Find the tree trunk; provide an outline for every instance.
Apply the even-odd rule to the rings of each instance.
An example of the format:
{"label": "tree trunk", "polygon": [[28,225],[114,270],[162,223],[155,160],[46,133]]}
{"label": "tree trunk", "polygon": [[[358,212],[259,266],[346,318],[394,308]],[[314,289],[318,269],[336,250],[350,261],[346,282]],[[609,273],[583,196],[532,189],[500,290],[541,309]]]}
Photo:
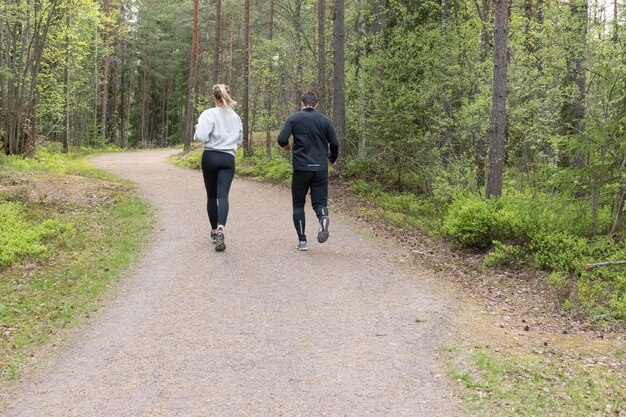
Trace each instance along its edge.
{"label": "tree trunk", "polygon": [[249,131],[249,70],[250,48],[250,0],[245,0],[244,7],[244,48],[243,83],[243,124],[244,156],[249,158],[252,154],[252,150]]}
{"label": "tree trunk", "polygon": [[295,89],[299,100],[303,93],[302,89],[303,85],[303,58],[302,35],[302,20],[301,13],[303,0],[295,0],[295,10],[294,15],[295,35],[296,61],[296,70]]}
{"label": "tree trunk", "polygon": [[[573,0],[569,2],[570,17],[565,22],[565,29],[569,37],[569,45],[565,48],[567,67],[567,73],[564,78],[565,88],[571,88],[572,84],[576,87],[577,93],[572,101],[567,99],[562,106],[561,114],[564,135],[580,135],[585,131],[584,120],[586,110],[584,102],[586,95],[586,85],[584,64],[585,60],[587,40],[587,19],[588,13],[587,0]],[[569,154],[567,163],[572,167],[581,168],[586,165],[586,157],[582,153]]]}
{"label": "tree trunk", "polygon": [[506,115],[507,77],[508,45],[508,0],[496,0],[495,14],[494,47],[494,66],[490,138],[489,159],[489,174],[486,192],[487,198],[498,197],[502,194],[503,173],[504,165],[506,130],[507,121]]}
{"label": "tree trunk", "polygon": [[142,64],[143,70],[142,83],[142,87],[140,103],[140,116],[139,135],[139,139],[142,147],[146,147],[146,129],[147,120],[146,122],[147,114],[147,95],[148,89],[147,85],[148,81],[149,60],[147,56],[145,56]]}
{"label": "tree trunk", "polygon": [[120,133],[119,146],[126,149],[128,145],[128,112],[130,108],[130,90],[131,90],[127,56],[126,45],[121,42],[120,49],[120,80],[121,84],[120,93],[120,100],[118,124],[119,124],[118,129]]}
{"label": "tree trunk", "polygon": [[[574,109],[574,131],[578,134],[583,134],[584,128],[583,120],[586,115],[586,108],[584,102],[586,95],[586,75],[583,65],[586,59],[585,57],[587,30],[587,16],[588,12],[586,0],[581,0],[584,2],[580,5],[573,4],[571,7],[578,24],[577,26],[578,40],[576,47],[576,52],[574,60],[575,64],[575,81],[578,91],[575,102]],[[586,162],[584,155],[576,155],[574,165],[580,167],[584,166]]]}
{"label": "tree trunk", "polygon": [[344,0],[334,0],[333,27],[333,48],[334,52],[333,83],[333,113],[332,118],[334,126],[336,130],[340,145],[340,155],[344,150],[345,122],[345,30],[344,23],[345,15]]}
{"label": "tree trunk", "polygon": [[193,134],[194,108],[194,93],[196,84],[197,72],[198,39],[199,11],[199,0],[194,0],[194,12],[192,36],[192,46],[191,51],[190,74],[187,89],[187,103],[185,128],[184,145],[183,152],[189,152]]}
{"label": "tree trunk", "polygon": [[[273,125],[272,120],[273,120],[272,107],[272,99],[274,95],[273,90],[273,81],[272,83],[273,72],[272,68],[273,64],[273,57],[269,57],[269,64],[270,72],[266,88],[265,106],[266,114],[266,141],[265,141],[267,157],[271,159],[272,155],[273,138],[271,134]],[[268,37],[270,44],[273,40],[274,18],[274,0],[270,0],[269,30]]]}
{"label": "tree trunk", "polygon": [[109,86],[108,87],[109,75],[110,55],[108,51],[109,46],[110,34],[111,29],[109,20],[111,16],[111,0],[104,0],[104,17],[103,40],[102,72],[101,99],[101,118],[100,122],[101,126],[100,133],[103,139],[107,137],[108,104]]}
{"label": "tree trunk", "polygon": [[225,72],[226,84],[230,86],[231,91],[231,95],[235,95],[235,80],[233,72],[233,30],[232,25],[230,28],[228,41],[227,46],[227,62]]}
{"label": "tree trunk", "polygon": [[379,33],[386,27],[385,12],[387,4],[387,0],[374,0],[372,8],[372,15],[373,17],[369,31],[374,34]]}
{"label": "tree trunk", "polygon": [[360,41],[358,61],[356,70],[358,83],[358,105],[359,109],[358,120],[358,125],[359,129],[358,135],[359,139],[357,155],[359,159],[365,158],[366,152],[367,141],[365,117],[366,115],[366,103],[367,99],[366,95],[365,76],[363,68],[363,63],[367,56],[367,44],[366,42],[367,34],[365,18],[365,5],[363,1],[361,1],[358,14],[358,19],[357,23]]}
{"label": "tree trunk", "polygon": [[8,35],[4,42],[7,48],[4,53],[5,57],[5,65],[10,74],[9,78],[3,86],[3,103],[2,110],[4,126],[0,130],[4,130],[4,151],[8,154],[32,154],[35,146],[37,132],[35,107],[37,98],[35,94],[40,70],[43,52],[48,40],[48,32],[53,20],[57,17],[58,3],[54,2],[44,5],[41,0],[36,1],[25,4],[14,21],[3,22]]}
{"label": "tree trunk", "polygon": [[[487,146],[485,138],[480,130],[480,125],[477,125],[471,133],[473,140],[474,159],[476,164],[476,177],[477,189],[482,190],[485,185],[486,173],[485,161],[486,159],[485,150]],[[481,44],[479,59],[481,64],[487,61],[491,50],[491,32],[489,28],[489,17],[491,13],[491,0],[482,0],[482,6],[479,10],[479,15],[481,22],[480,46]],[[476,86],[477,90],[480,90],[481,86]]]}
{"label": "tree trunk", "polygon": [[219,76],[220,78],[219,70],[220,66],[219,64],[220,58],[221,36],[221,0],[216,0],[215,9],[216,14],[215,35],[215,47],[213,53],[213,75],[212,80],[213,84],[219,83]]}
{"label": "tree trunk", "polygon": [[618,236],[623,229],[624,225],[624,213],[626,202],[626,154],[619,167],[618,173],[620,180],[620,184],[618,192],[616,197],[615,208],[615,218],[609,234],[611,236]]}
{"label": "tree trunk", "polygon": [[111,89],[111,107],[109,127],[109,135],[112,143],[120,147],[119,115],[119,105],[120,89],[121,79],[120,81],[121,69],[120,63],[121,55],[121,43],[118,35],[115,38],[115,59],[112,64],[111,73],[112,86]]}
{"label": "tree trunk", "polygon": [[319,109],[321,112],[325,112],[327,107],[326,86],[326,45],[325,34],[326,4],[325,0],[318,0],[318,53],[317,72],[318,70],[317,79],[317,90],[319,98]]}
{"label": "tree trunk", "polygon": [[65,124],[63,139],[63,149],[64,153],[69,153],[70,133],[70,78],[71,46],[70,36],[71,22],[71,5],[69,1],[66,10],[66,33],[65,37],[66,47],[66,60],[64,68],[64,102]]}

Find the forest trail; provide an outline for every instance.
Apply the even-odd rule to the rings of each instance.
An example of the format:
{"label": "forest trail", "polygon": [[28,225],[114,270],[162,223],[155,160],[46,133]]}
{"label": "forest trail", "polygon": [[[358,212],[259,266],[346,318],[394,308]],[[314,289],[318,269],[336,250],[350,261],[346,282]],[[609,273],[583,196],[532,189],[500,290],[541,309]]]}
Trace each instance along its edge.
{"label": "forest trail", "polygon": [[178,151],[158,150],[99,156],[93,164],[137,183],[143,196],[155,207],[157,216],[156,233],[143,255],[118,288],[114,300],[69,340],[60,353],[13,386],[0,401],[1,416],[90,416],[205,416],[412,416],[448,417],[466,415],[461,401],[454,396],[440,348],[453,342],[460,303],[430,281],[429,272],[395,262],[393,246],[366,237],[331,213],[330,240],[322,246],[315,241],[317,226],[312,210],[307,206],[309,252],[298,252],[291,217],[291,197],[287,188],[236,179],[231,190],[231,209],[226,230],[227,251],[217,254],[209,241],[202,176],[199,172],[171,166],[166,157]]}

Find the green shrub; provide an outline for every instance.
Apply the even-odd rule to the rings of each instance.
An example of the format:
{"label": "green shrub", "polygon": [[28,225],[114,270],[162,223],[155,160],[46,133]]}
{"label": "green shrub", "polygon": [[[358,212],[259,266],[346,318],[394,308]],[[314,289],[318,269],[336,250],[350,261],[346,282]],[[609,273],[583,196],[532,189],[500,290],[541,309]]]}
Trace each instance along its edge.
{"label": "green shrub", "polygon": [[442,228],[446,233],[456,239],[457,242],[463,246],[484,249],[491,245],[492,241],[496,240],[495,231],[495,210],[492,202],[473,195],[467,195],[455,199],[449,208],[448,213],[444,219]]}
{"label": "green shrub", "polygon": [[265,178],[271,181],[276,182],[288,182],[291,178],[292,172],[292,168],[290,164],[282,158],[280,159],[276,158],[269,166],[265,175]]}
{"label": "green shrub", "polygon": [[547,233],[539,233],[533,239],[531,246],[534,252],[534,262],[538,267],[546,270],[567,271],[575,271],[581,269],[585,254],[586,240],[567,233],[559,232],[549,232]]}
{"label": "green shrub", "polygon": [[203,150],[202,148],[196,148],[185,154],[179,154],[171,156],[170,159],[172,162],[178,166],[194,169],[201,170],[201,162]]}
{"label": "green shrub", "polygon": [[524,247],[517,245],[507,245],[499,241],[493,241],[493,250],[488,253],[484,260],[484,264],[488,267],[507,266],[517,267],[525,264],[528,256],[527,251]]}
{"label": "green shrub", "polygon": [[378,180],[383,172],[384,171],[381,164],[373,158],[351,158],[346,161],[341,175],[346,179],[365,178],[373,182]]}
{"label": "green shrub", "polygon": [[23,215],[25,207],[20,204],[12,202],[0,203],[0,268],[8,267],[25,257],[32,257],[39,258],[47,256],[49,252],[48,248],[45,243],[48,239],[56,237],[61,238],[72,229],[72,228],[56,219],[48,219],[38,224],[34,224],[25,219]]}
{"label": "green shrub", "polygon": [[269,158],[263,149],[258,148],[256,153],[252,157],[244,158],[242,150],[238,151],[236,158],[236,169],[238,175],[262,179],[272,182],[288,182],[291,177],[292,167],[289,160],[284,154],[276,154]]}
{"label": "green shrub", "polygon": [[603,319],[610,320],[614,319],[621,320],[626,320],[626,272],[620,269],[606,267],[582,272],[579,278],[577,295],[583,308],[593,317],[600,320]]}
{"label": "green shrub", "polygon": [[362,179],[357,179],[350,181],[350,189],[358,195],[364,197],[372,198],[376,198],[383,194],[382,187],[377,183],[372,183]]}

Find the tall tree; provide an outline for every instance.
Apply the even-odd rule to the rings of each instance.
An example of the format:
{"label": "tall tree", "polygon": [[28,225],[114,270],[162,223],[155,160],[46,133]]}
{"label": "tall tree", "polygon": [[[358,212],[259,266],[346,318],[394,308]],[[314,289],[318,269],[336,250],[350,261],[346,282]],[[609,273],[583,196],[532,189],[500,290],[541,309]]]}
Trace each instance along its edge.
{"label": "tall tree", "polygon": [[245,0],[244,5],[244,40],[243,73],[243,124],[244,154],[247,158],[252,155],[252,151],[251,140],[249,132],[249,87],[250,75],[249,71],[250,67],[249,63],[250,57],[250,0]]}
{"label": "tall tree", "polygon": [[[573,128],[575,133],[579,135],[584,132],[584,118],[586,114],[585,102],[587,84],[586,79],[586,72],[584,66],[587,41],[587,27],[588,11],[587,0],[573,0],[570,5],[573,16],[575,20],[575,39],[573,65],[575,84],[577,88],[577,92],[574,102],[574,123]],[[577,153],[574,157],[574,166],[581,167],[585,165],[585,156]]]}
{"label": "tall tree", "polygon": [[303,71],[304,67],[303,60],[303,49],[302,42],[303,31],[302,8],[303,0],[295,0],[294,20],[295,30],[296,66],[295,83],[296,94],[298,98],[303,94]]}
{"label": "tall tree", "polygon": [[[266,117],[266,153],[269,159],[272,155],[272,149],[274,142],[272,137],[273,117],[272,109],[273,87],[273,73],[272,68],[274,64],[274,56],[270,56],[268,64],[270,69],[267,79],[265,103]],[[274,38],[274,24],[275,0],[270,0],[268,39],[271,45]]]}
{"label": "tall tree", "polygon": [[508,0],[496,0],[495,7],[494,38],[494,61],[492,103],[489,156],[489,174],[486,192],[487,198],[500,196],[502,192],[507,118],[506,117],[507,77],[508,49],[508,10]]}
{"label": "tall tree", "polygon": [[188,151],[191,143],[193,132],[194,109],[195,89],[197,82],[198,41],[199,35],[198,31],[199,23],[199,0],[194,0],[194,11],[192,35],[191,60],[190,65],[190,73],[188,81],[186,116],[184,142],[184,151]]}
{"label": "tall tree", "polygon": [[109,91],[109,78],[110,56],[109,48],[111,27],[111,0],[104,0],[104,17],[103,40],[102,70],[101,89],[101,104],[100,133],[103,138],[107,138],[108,103]]}
{"label": "tall tree", "polygon": [[[487,61],[490,53],[492,41],[491,36],[492,34],[489,26],[491,11],[491,0],[482,0],[479,15],[481,21],[480,40],[480,48],[479,61],[481,64]],[[477,131],[479,126],[475,125],[471,134],[474,153],[474,158],[476,166],[476,178],[477,188],[480,189],[485,185],[485,153],[486,141],[483,134]],[[480,84],[475,85],[480,86]]]}
{"label": "tall tree", "polygon": [[340,152],[342,152],[345,135],[345,38],[345,13],[344,0],[334,0],[333,21],[333,55],[334,59],[333,74],[333,111],[332,118],[340,143]]}
{"label": "tall tree", "polygon": [[219,83],[219,79],[220,59],[221,37],[221,18],[222,0],[216,0],[215,7],[215,43],[213,53],[213,70],[212,83],[215,84]]}
{"label": "tall tree", "polygon": [[326,10],[326,0],[318,0],[318,45],[317,52],[318,56],[317,69],[317,90],[319,98],[319,110],[325,113],[327,100],[326,93],[326,39],[325,35],[326,29],[325,30]]}
{"label": "tall tree", "polygon": [[37,134],[36,94],[44,50],[48,41],[48,32],[60,14],[59,2],[45,2],[40,0],[29,2],[14,1],[4,2],[0,5],[3,27],[7,31],[3,37],[3,69],[9,76],[0,76],[2,97],[0,97],[0,119],[3,124],[0,131],[4,135],[3,146],[6,154],[28,154],[33,153]]}
{"label": "tall tree", "polygon": [[68,0],[65,12],[66,16],[65,28],[66,32],[65,36],[66,48],[66,61],[64,67],[64,99],[65,101],[64,106],[65,126],[63,138],[63,150],[65,153],[69,152],[70,134],[70,73],[71,51],[71,42],[70,38],[71,24],[71,2]]}

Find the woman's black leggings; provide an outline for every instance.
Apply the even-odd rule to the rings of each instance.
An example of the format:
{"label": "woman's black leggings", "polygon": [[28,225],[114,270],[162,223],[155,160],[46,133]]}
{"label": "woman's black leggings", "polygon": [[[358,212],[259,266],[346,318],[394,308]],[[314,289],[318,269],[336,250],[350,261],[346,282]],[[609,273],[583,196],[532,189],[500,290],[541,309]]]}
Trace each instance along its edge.
{"label": "woman's black leggings", "polygon": [[218,225],[226,226],[229,208],[228,196],[235,172],[235,157],[229,153],[216,151],[204,150],[202,157],[202,169],[205,187],[207,194],[207,210],[212,229],[217,229]]}

